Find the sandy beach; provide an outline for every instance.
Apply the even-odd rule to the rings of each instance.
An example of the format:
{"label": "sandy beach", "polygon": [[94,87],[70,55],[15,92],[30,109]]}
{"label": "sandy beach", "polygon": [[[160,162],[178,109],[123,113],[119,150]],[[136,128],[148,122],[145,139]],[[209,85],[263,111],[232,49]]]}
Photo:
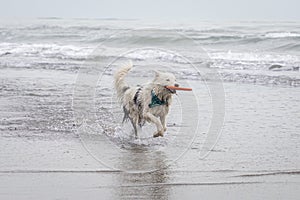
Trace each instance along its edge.
{"label": "sandy beach", "polygon": [[[294,47],[285,54],[275,52],[245,52],[245,46],[254,49],[256,44],[252,43],[251,37],[265,37],[260,44],[270,45],[270,40],[284,42],[298,39],[287,34],[288,39],[256,32],[246,35],[243,40],[238,36],[222,36],[220,40],[205,36],[215,34],[219,37],[220,30],[226,34],[230,33],[231,26],[216,30],[213,26],[210,32],[204,34],[202,29],[188,34],[196,36],[208,50],[212,67],[220,73],[224,90],[224,106],[225,115],[221,133],[215,146],[205,158],[201,157],[202,148],[206,138],[213,114],[211,95],[203,81],[176,55],[152,50],[128,54],[123,59],[131,59],[137,67],[128,80],[132,84],[151,79],[152,61],[159,62],[176,69],[178,80],[183,86],[192,86],[193,92],[178,92],[168,119],[168,130],[164,138],[151,138],[152,128],[147,126],[137,140],[133,138],[130,125],[121,126],[122,111],[113,98],[113,90],[110,85],[115,68],[107,70],[97,83],[92,101],[95,105],[93,112],[97,126],[83,127],[76,118],[76,107],[74,107],[74,92],[81,68],[87,65],[91,67],[97,58],[89,55],[102,38],[124,25],[122,21],[79,21],[41,20],[26,23],[22,29],[18,24],[9,28],[2,22],[1,27],[8,33],[0,35],[0,92],[0,199],[158,199],[299,199],[300,192],[300,122],[300,109],[299,70],[299,58]],[[125,43],[129,49],[168,41],[167,37],[160,39],[162,34],[169,34],[172,42],[165,45],[186,50],[186,42],[172,36],[173,30],[155,30],[153,35],[159,38],[145,38],[145,33],[128,34],[121,38],[116,37],[118,41],[109,41],[111,46],[104,48],[100,57],[108,60],[123,49],[116,45]],[[268,68],[276,62],[284,66],[276,71]],[[195,61],[200,58],[190,49],[189,59]],[[247,30],[252,26],[265,27],[264,23],[247,25],[241,28]],[[225,50],[232,43],[236,44],[235,49],[229,52]],[[197,131],[193,131],[191,123],[197,121]],[[129,21],[126,27],[133,27],[132,23],[141,23]],[[268,25],[266,32],[270,32]]]}

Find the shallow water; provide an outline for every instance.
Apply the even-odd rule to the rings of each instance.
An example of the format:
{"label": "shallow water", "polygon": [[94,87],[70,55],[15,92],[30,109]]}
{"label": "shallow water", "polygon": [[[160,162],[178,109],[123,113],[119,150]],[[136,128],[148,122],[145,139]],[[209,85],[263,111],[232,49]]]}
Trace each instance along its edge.
{"label": "shallow water", "polygon": [[[200,153],[210,119],[208,97],[202,93],[200,107],[200,129],[191,145],[187,145],[194,134],[187,132],[180,132],[182,137],[176,135],[179,127],[173,124],[177,114],[171,111],[168,123],[168,131],[164,138],[151,138],[152,129],[140,134],[142,139],[136,140],[130,136],[130,126],[124,128],[129,131],[124,134],[118,129],[108,139],[98,130],[93,130],[91,135],[79,135],[72,113],[72,85],[77,73],[60,72],[58,77],[56,71],[45,73],[29,70],[1,70],[12,76],[0,77],[7,83],[7,87],[1,99],[1,147],[1,189],[3,198],[30,199],[59,197],[78,198],[95,198],[100,195],[106,199],[120,198],[125,199],[140,198],[163,199],[181,199],[184,195],[194,199],[201,195],[211,198],[217,198],[224,195],[229,198],[238,198],[246,194],[248,198],[276,198],[281,195],[295,200],[299,190],[299,112],[299,90],[295,88],[272,87],[247,84],[224,83],[226,98],[226,116],[222,133],[216,146],[205,159],[201,159]],[[37,80],[33,75],[39,73],[39,85],[34,84]],[[177,152],[185,152],[179,160]],[[131,173],[144,171],[154,171],[151,173]],[[178,94],[178,99],[183,98],[182,94]],[[110,141],[111,145],[102,146]],[[105,162],[106,166],[97,161]]]}

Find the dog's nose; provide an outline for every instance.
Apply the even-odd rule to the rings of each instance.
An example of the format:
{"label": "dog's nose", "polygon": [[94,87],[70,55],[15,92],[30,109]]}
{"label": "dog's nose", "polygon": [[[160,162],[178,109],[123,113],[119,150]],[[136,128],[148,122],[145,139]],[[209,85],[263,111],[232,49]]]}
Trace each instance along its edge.
{"label": "dog's nose", "polygon": [[177,84],[174,84],[175,87],[179,87],[179,84],[175,83]]}

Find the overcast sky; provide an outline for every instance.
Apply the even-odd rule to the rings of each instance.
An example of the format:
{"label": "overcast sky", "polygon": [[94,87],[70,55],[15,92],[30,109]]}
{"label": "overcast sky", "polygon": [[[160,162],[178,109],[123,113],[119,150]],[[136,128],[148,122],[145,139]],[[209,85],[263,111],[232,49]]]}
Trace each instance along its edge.
{"label": "overcast sky", "polygon": [[123,18],[153,20],[241,20],[300,20],[300,0],[146,0],[109,0],[105,1],[99,0],[0,0],[0,17],[23,17],[27,18],[38,17],[52,17],[75,18]]}

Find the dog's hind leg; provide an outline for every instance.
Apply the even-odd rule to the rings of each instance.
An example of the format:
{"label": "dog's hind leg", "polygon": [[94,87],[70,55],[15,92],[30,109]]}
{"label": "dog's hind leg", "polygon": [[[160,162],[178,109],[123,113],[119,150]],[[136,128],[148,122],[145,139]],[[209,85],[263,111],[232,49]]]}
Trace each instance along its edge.
{"label": "dog's hind leg", "polygon": [[123,106],[123,110],[124,114],[123,118],[122,123],[126,122],[129,118],[129,111],[125,108],[127,107]]}
{"label": "dog's hind leg", "polygon": [[163,138],[163,133],[164,133],[162,124],[161,123],[159,119],[152,114],[148,112],[145,114],[145,118],[149,120],[147,121],[149,121],[155,124],[157,128],[157,132],[152,136],[155,137],[162,136]]}
{"label": "dog's hind leg", "polygon": [[138,137],[137,132],[137,125],[136,121],[138,121],[131,118],[130,119],[130,120],[134,129],[135,137],[136,139]]}

